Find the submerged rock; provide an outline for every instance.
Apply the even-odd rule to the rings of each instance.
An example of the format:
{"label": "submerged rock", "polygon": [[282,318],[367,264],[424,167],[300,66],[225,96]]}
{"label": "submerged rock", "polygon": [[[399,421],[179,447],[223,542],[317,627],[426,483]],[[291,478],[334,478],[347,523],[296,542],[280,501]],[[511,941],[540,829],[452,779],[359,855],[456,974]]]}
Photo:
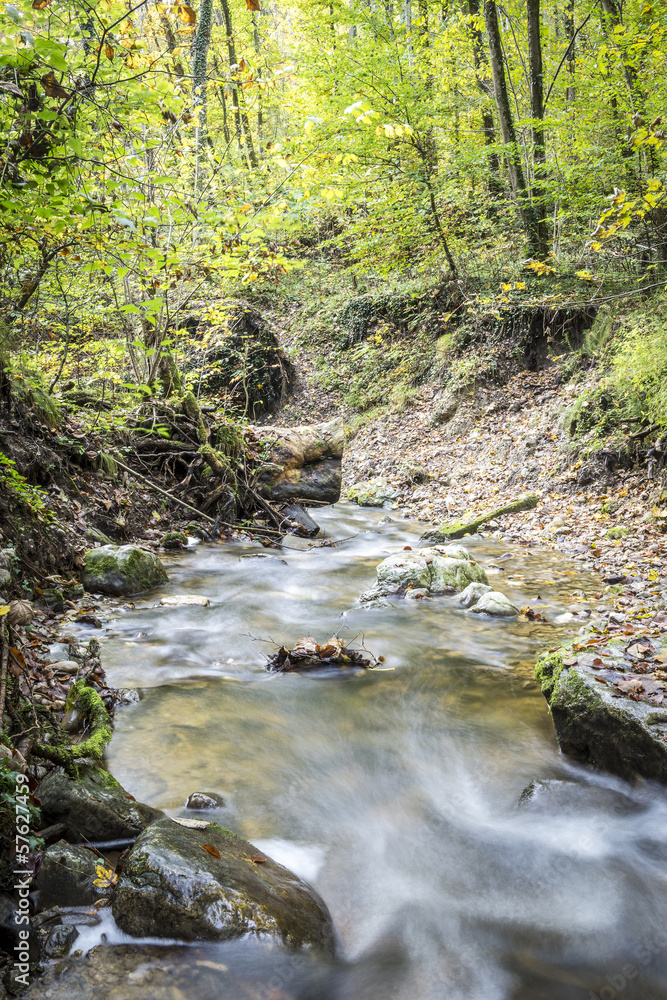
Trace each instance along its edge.
{"label": "submerged rock", "polygon": [[519,614],[519,610],[515,607],[505,595],[498,591],[490,590],[487,593],[483,594],[477,602],[469,608],[474,614],[486,614],[495,617],[513,617]]}
{"label": "submerged rock", "polygon": [[209,607],[211,602],[209,598],[201,595],[172,595],[161,598],[160,605],[169,607],[182,606],[196,606]]}
{"label": "submerged rock", "polygon": [[542,656],[537,662],[535,673],[547,701],[562,752],[629,780],[640,777],[667,782],[667,710],[660,707],[667,693],[660,662],[655,664],[656,675],[651,668],[651,654],[645,652],[640,674],[632,669],[639,662],[631,651],[638,646],[635,638],[627,645],[623,636],[590,649],[580,649],[570,645]]}
{"label": "submerged rock", "polygon": [[585,811],[611,813],[621,817],[630,813],[643,811],[646,807],[643,803],[635,801],[628,795],[615,789],[593,784],[586,784],[569,780],[545,779],[532,781],[523,791],[518,802],[519,807],[528,812],[540,814],[553,814],[574,813],[578,815]]}
{"label": "submerged rock", "polygon": [[261,854],[252,844],[213,824],[202,830],[185,828],[170,819],[162,819],[148,827],[140,836],[125,862],[114,898],[113,915],[120,928],[131,935],[192,940],[225,940],[250,933],[275,939],[292,948],[313,946],[332,952],[334,947],[333,929],[326,905],[312,888],[287,869]]}
{"label": "submerged rock", "polygon": [[41,804],[42,813],[46,817],[66,823],[69,835],[73,839],[85,838],[91,842],[134,839],[147,825],[163,815],[161,811],[135,801],[117,781],[105,769],[92,767],[85,770],[79,779],[69,778],[59,767],[43,779],[36,792]]}
{"label": "submerged rock", "polygon": [[151,589],[168,581],[166,570],[157,555],[135,545],[108,545],[86,551],[86,563],[82,575],[83,586],[88,592],[108,594],[114,596],[137,594]]}
{"label": "submerged rock", "polygon": [[193,792],[188,797],[185,804],[185,807],[192,810],[203,810],[214,809],[225,805],[224,798],[215,793]]}
{"label": "submerged rock", "polygon": [[60,842],[43,852],[40,868],[34,885],[40,891],[39,902],[40,909],[45,909],[54,905],[69,907],[90,905],[101,896],[100,890],[92,884],[96,876],[95,868],[101,861],[96,854],[87,848]]}

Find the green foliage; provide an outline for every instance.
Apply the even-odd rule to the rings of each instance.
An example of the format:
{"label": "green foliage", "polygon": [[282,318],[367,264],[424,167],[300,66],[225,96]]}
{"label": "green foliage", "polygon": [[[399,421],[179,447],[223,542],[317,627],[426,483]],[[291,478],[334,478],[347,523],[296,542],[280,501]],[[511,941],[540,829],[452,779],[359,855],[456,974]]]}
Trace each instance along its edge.
{"label": "green foliage", "polygon": [[47,495],[40,489],[32,485],[17,471],[15,462],[0,452],[0,484],[11,493],[19,504],[25,506],[35,515],[41,516],[50,521],[53,517],[46,505]]}
{"label": "green foliage", "polygon": [[17,782],[17,772],[11,769],[5,764],[4,760],[0,760],[0,844],[9,846],[14,844],[18,814],[29,825],[30,832],[27,838],[30,851],[36,850],[43,846],[43,841],[34,835],[33,831],[41,827],[41,814],[39,809],[31,800],[27,790],[27,784]]}
{"label": "green foliage", "polygon": [[667,429],[667,295],[662,295],[651,302],[649,306],[632,314],[613,354],[610,382],[626,407],[634,407],[650,422]]}

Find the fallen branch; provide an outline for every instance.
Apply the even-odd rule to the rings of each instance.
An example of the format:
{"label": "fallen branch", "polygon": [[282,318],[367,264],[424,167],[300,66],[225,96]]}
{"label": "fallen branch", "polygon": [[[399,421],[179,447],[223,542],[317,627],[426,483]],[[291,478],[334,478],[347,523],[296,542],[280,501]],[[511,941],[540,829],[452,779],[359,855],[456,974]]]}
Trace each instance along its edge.
{"label": "fallen branch", "polygon": [[[213,524],[215,524],[215,519],[202,512],[196,508],[159,487],[146,477],[126,465],[114,455],[114,459],[119,466],[148,485],[154,491],[203,518]],[[230,527],[235,527],[232,525],[224,525]],[[226,522],[217,522],[224,524]]]}
{"label": "fallen branch", "polygon": [[534,508],[540,499],[536,494],[529,494],[516,501],[467,521],[463,520],[446,522],[434,530],[429,532],[422,536],[422,540],[444,541],[463,537],[477,532],[480,527],[489,521],[504,515]]}
{"label": "fallen branch", "polygon": [[3,622],[2,631],[2,647],[0,671],[0,734],[2,733],[4,718],[4,712],[6,696],[7,679],[9,652],[9,640],[8,631]]}

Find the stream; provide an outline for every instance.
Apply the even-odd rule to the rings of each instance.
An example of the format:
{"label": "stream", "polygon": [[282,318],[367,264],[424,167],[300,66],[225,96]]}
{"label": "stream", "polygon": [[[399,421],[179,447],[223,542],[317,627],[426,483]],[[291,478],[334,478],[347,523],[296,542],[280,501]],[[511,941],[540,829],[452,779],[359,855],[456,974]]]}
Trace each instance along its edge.
{"label": "stream", "polygon": [[[169,558],[170,585],[118,618],[103,651],[109,685],[142,689],[142,700],[118,711],[108,768],[136,798],[178,816],[191,791],[218,792],[226,804],[208,817],[232,829],[314,884],[330,909],[338,940],[337,960],[294,954],[251,940],[192,946],[131,942],[106,914],[101,926],[83,929],[75,948],[86,949],[103,939],[108,946],[73,962],[67,975],[30,992],[31,996],[105,1000],[219,1000],[446,1000],[665,1000],[667,996],[667,789],[646,785],[633,787],[561,757],[542,695],[532,677],[536,652],[574,633],[584,622],[559,621],[580,590],[593,601],[600,582],[557,553],[477,536],[464,542],[495,584],[518,606],[531,605],[549,621],[497,621],[461,611],[453,597],[393,601],[390,609],[349,610],[386,554],[417,543],[422,526],[391,512],[342,504],[312,512],[328,538],[348,538],[339,545],[274,551],[240,541],[198,546]],[[363,632],[366,648],[386,658],[379,669],[354,673],[267,674],[263,662],[276,646],[312,634],[322,643],[341,628],[345,640]],[[572,806],[517,807],[518,798],[531,780],[552,778],[573,781]],[[206,594],[212,606],[154,607],[160,595]]]}

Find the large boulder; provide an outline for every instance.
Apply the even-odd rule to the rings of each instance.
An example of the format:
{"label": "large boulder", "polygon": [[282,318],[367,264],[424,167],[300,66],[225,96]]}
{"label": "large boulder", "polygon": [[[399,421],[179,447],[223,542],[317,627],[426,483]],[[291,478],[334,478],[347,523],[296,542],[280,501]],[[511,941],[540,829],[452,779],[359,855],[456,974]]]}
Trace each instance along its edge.
{"label": "large boulder", "polygon": [[138,839],[125,862],[113,901],[113,915],[120,929],[132,935],[185,940],[225,940],[250,933],[275,939],[292,948],[312,946],[332,952],[334,945],[333,929],[327,907],[313,889],[291,872],[264,855],[250,843],[213,824],[203,829],[186,828],[166,818],[150,825]]}
{"label": "large boulder", "polygon": [[344,446],[344,428],[342,422],[334,420],[324,424],[288,428],[269,426],[251,426],[246,432],[249,442],[262,448],[267,456],[267,463],[264,471],[260,471],[258,479],[263,495],[274,502],[297,500],[306,503],[310,501],[334,503],[340,498],[341,484],[341,463]]}
{"label": "large boulder", "polygon": [[206,395],[216,395],[225,405],[225,410],[254,419],[273,410],[284,400],[293,376],[292,365],[281,349],[275,332],[258,311],[245,299],[234,299],[215,303],[199,315],[192,315],[181,320],[184,327],[195,333],[188,346],[186,368],[197,373],[197,380]]}
{"label": "large boulder", "polygon": [[667,699],[667,691],[662,664],[654,658],[659,652],[658,644],[635,638],[620,637],[590,646],[573,642],[539,658],[535,672],[547,701],[562,752],[629,780],[639,777],[667,782],[667,710],[661,706]]}
{"label": "large boulder", "polygon": [[107,594],[115,596],[138,594],[168,582],[168,578],[165,568],[156,554],[138,546],[129,544],[124,546],[108,545],[86,551],[85,566],[82,575],[82,582],[85,589],[90,592]]}
{"label": "large boulder", "polygon": [[42,813],[50,820],[63,822],[67,825],[69,837],[74,840],[85,839],[92,842],[134,839],[147,825],[163,815],[160,811],[138,802],[106,771],[101,768],[92,767],[85,770],[78,779],[71,778],[58,768],[46,776],[38,787],[36,794],[41,804]]}

